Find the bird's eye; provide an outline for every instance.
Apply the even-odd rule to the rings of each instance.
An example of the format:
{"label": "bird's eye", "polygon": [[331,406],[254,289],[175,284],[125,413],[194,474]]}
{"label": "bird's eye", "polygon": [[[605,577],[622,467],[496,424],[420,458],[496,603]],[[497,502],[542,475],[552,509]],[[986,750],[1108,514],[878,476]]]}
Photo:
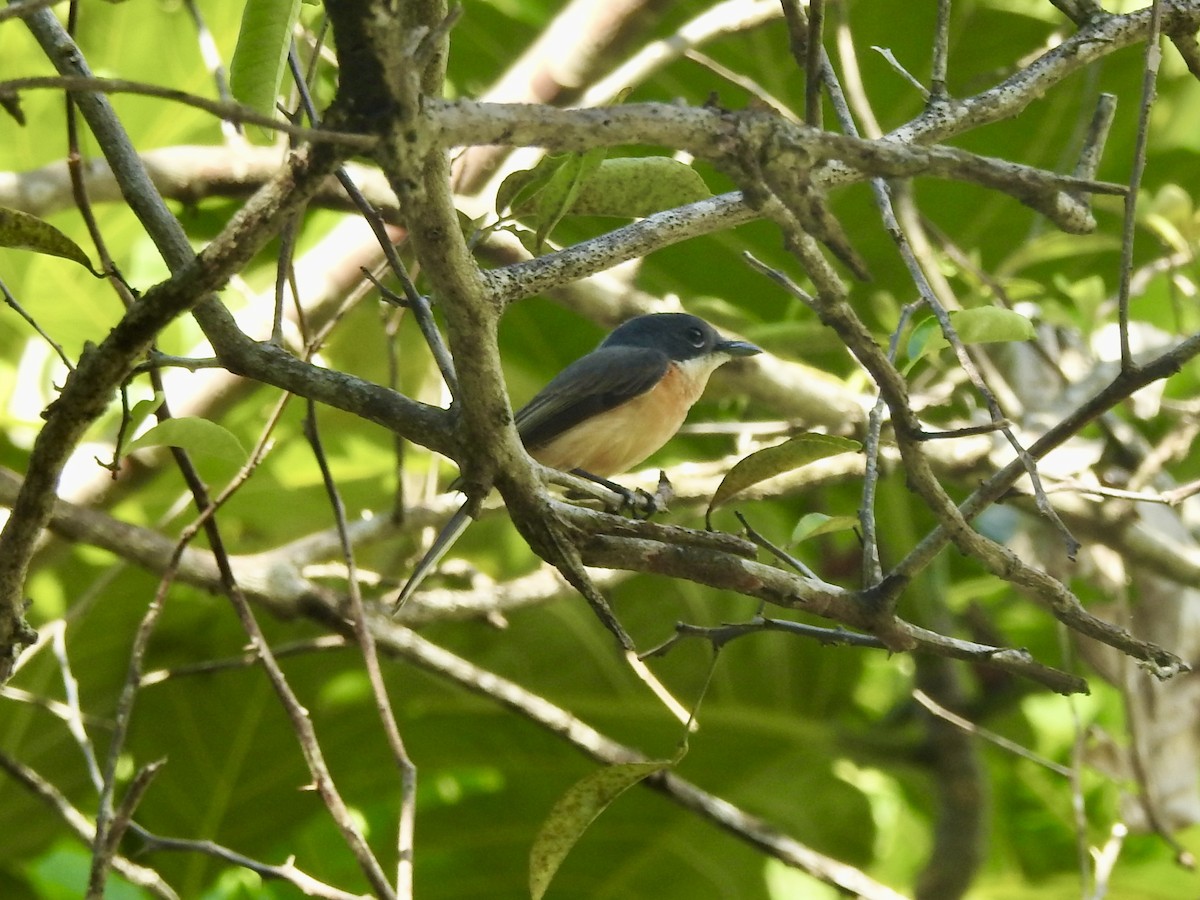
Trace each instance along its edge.
{"label": "bird's eye", "polygon": [[705,336],[702,330],[696,327],[692,327],[687,330],[686,336],[689,342],[696,348],[702,348],[705,344]]}

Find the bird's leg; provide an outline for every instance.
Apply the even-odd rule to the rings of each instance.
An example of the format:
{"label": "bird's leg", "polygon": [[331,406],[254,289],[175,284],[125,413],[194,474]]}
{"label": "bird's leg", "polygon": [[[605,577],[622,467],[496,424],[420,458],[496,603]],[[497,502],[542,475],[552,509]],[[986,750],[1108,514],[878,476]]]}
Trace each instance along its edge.
{"label": "bird's leg", "polygon": [[627,509],[636,519],[647,519],[659,512],[665,511],[673,492],[664,472],[660,471],[659,485],[653,495],[641,488],[632,490],[610,480],[581,469],[574,469],[572,473],[602,486],[623,498],[622,509]]}
{"label": "bird's leg", "polygon": [[580,468],[572,469],[572,474],[593,482],[607,489],[622,498],[622,504],[616,508],[610,506],[608,511],[618,511],[626,509],[635,510],[646,507],[648,503],[642,500],[642,496],[648,496],[645,491],[640,490],[636,492],[604,477],[596,475]]}

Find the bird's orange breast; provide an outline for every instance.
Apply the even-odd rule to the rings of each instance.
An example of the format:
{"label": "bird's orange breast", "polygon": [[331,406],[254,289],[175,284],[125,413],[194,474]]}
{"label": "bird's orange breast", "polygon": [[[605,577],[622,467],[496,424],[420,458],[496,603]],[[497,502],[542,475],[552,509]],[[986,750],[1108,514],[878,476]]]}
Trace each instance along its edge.
{"label": "bird's orange breast", "polygon": [[673,363],[655,387],[618,406],[574,426],[530,454],[542,464],[566,471],[581,469],[598,476],[609,477],[623,473],[638,465],[664,445],[680,428],[690,408],[702,393],[711,368],[707,367],[702,371],[693,371],[690,367]]}

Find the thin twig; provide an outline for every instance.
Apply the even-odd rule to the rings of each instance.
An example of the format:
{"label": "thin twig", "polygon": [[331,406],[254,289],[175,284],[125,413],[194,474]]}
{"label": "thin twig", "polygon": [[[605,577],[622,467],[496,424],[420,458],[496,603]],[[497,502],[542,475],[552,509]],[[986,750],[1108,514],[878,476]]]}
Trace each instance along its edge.
{"label": "thin twig", "polygon": [[347,584],[353,628],[362,653],[378,717],[383,725],[393,760],[400,774],[400,795],[397,840],[398,863],[396,893],[399,898],[413,897],[414,840],[417,770],[406,748],[398,726],[379,663],[374,635],[367,622],[367,616],[357,578],[354,555],[348,534],[344,504],[328,464],[317,425],[315,404],[308,402],[304,430],[321,473],[337,530],[344,562],[347,568]]}
{"label": "thin twig", "polygon": [[[125,681],[118,699],[98,807],[87,893],[88,900],[97,900],[104,895],[107,875],[117,843],[113,837],[120,822],[127,822],[131,811],[122,803],[120,820],[114,805],[118,764],[123,753],[137,693],[142,661],[150,638],[153,633],[162,610],[169,580],[164,579],[138,626],[130,652]],[[181,541],[178,546],[180,555],[186,545],[186,541]]]}
{"label": "thin twig", "polygon": [[95,746],[87,732],[79,696],[79,684],[72,671],[66,645],[66,622],[61,619],[47,626],[47,631],[51,638],[51,644],[61,672],[66,702],[65,706],[69,714],[65,719],[69,730],[84,756],[86,766],[94,788],[99,792],[103,789],[104,777],[100,769],[95,752]]}
{"label": "thin twig", "polygon": [[284,323],[284,302],[289,284],[293,287],[292,295],[298,305],[300,299],[295,283],[293,262],[298,230],[302,219],[302,212],[298,211],[287,218],[280,234],[280,245],[276,263],[276,277],[274,281],[274,310],[270,340],[275,346],[284,347],[283,327]]}
{"label": "thin twig", "polygon": [[[1143,661],[1158,677],[1169,678],[1189,668],[1181,658],[1152,642],[1143,640],[1087,611],[1079,599],[1062,582],[1022,560],[1010,550],[972,528],[966,512],[971,501],[959,508],[947,493],[913,437],[921,428],[909,403],[906,382],[880,348],[847,300],[847,289],[821,251],[820,246],[788,208],[761,183],[762,210],[783,232],[789,249],[796,255],[818,288],[815,298],[821,320],[832,328],[865,367],[887,397],[910,484],[937,517],[940,525],[868,597],[877,613],[869,626],[876,633],[905,647],[908,640],[900,635],[893,608],[910,577],[904,567],[928,565],[932,558],[927,553],[951,540],[964,553],[979,558],[993,573],[1032,593],[1061,619],[1080,631]],[[1122,375],[1111,389],[1124,393],[1133,382],[1141,382],[1148,374],[1142,370]],[[1176,353],[1192,355],[1200,351],[1200,334],[1182,342]],[[1026,459],[1002,469],[1012,478],[1028,472]],[[1044,454],[1049,448],[1045,438],[1034,445]],[[1053,427],[1046,435],[1056,434],[1059,442],[1067,436]],[[1161,357],[1149,365],[1162,364],[1167,364],[1167,357]],[[1040,454],[1029,451],[1028,457],[1036,460]],[[972,500],[983,499],[978,490]]]}
{"label": "thin twig", "polygon": [[749,539],[804,576],[815,579],[819,577],[801,561],[779,547],[753,528],[743,514],[739,511],[735,511],[735,515],[744,528]]}
{"label": "thin twig", "polygon": [[[197,42],[201,57],[213,80],[217,94],[221,101],[227,103],[233,102],[234,98],[230,89],[226,72],[217,44],[201,13],[196,0],[185,0],[184,5],[195,26]],[[240,124],[223,119],[221,124],[222,131],[227,141],[241,139],[242,131]]]}
{"label": "thin twig", "polygon": [[[875,494],[879,475],[878,462],[885,399],[881,392],[868,417],[868,427],[864,447],[865,460],[862,493],[858,512],[863,546],[861,565],[862,587],[867,588],[880,584],[883,576],[880,561],[875,516]],[[858,133],[846,96],[831,65],[826,61],[823,76],[841,127],[847,134],[854,135]],[[849,65],[857,79],[857,65],[843,6],[839,34],[839,46],[850,55]],[[889,344],[889,360],[895,361],[899,337],[916,304],[909,304],[903,310]],[[877,134],[879,129],[865,97],[865,92],[860,90],[860,111],[872,134]],[[886,193],[881,179],[872,179],[872,187],[878,201],[886,202]]]}
{"label": "thin twig", "polygon": [[154,778],[166,764],[166,759],[162,758],[139,768],[130,782],[119,806],[114,812],[107,834],[107,852],[114,855],[132,822],[133,814]]}
{"label": "thin twig", "polygon": [[[85,725],[103,729],[108,729],[112,727],[111,721],[102,717],[85,713],[80,716],[79,712],[73,709],[67,704],[49,697],[7,684],[0,687],[0,697],[27,704],[45,710],[70,727],[72,718],[79,716]],[[55,625],[65,620],[56,620]]]}
{"label": "thin twig", "polygon": [[958,715],[942,706],[921,690],[917,689],[912,692],[913,698],[923,707],[934,715],[952,724],[966,732],[979,737],[1013,754],[1024,758],[1067,778],[1072,777],[1072,769],[1048,759],[1011,740]]}
{"label": "thin twig", "polygon": [[[94,843],[95,829],[92,823],[51,783],[34,770],[0,750],[0,768],[56,812],[78,838],[88,844]],[[112,867],[133,884],[144,889],[165,900],[178,900],[178,895],[162,877],[154,870],[132,862],[119,854],[112,858]]]}
{"label": "thin twig", "polygon": [[702,66],[720,77],[741,88],[753,97],[789,121],[798,122],[796,115],[781,99],[772,94],[755,80],[719,62],[710,56],[698,50],[691,49],[685,52],[684,57]]}
{"label": "thin twig", "polygon": [[808,7],[807,35],[805,61],[805,121],[809,126],[822,129],[821,100],[823,79],[822,74],[825,57],[823,46],[824,8],[824,0],[810,0]]}
{"label": "thin twig", "polygon": [[1146,153],[1149,137],[1149,121],[1156,94],[1157,75],[1161,58],[1161,0],[1152,0],[1149,30],[1146,40],[1141,98],[1137,131],[1129,181],[1129,191],[1125,196],[1118,292],[1118,316],[1120,339],[1121,365],[1123,371],[1130,371],[1135,365],[1130,345],[1129,324],[1130,282],[1133,270],[1133,258],[1136,223],[1136,207],[1146,162]]}
{"label": "thin twig", "polygon": [[[562,739],[587,756],[605,764],[647,761],[647,757],[637,750],[614,741],[568,712],[496,673],[482,669],[405,628],[380,619],[379,645],[382,652],[391,652],[422,669],[431,672],[513,712]],[[671,772],[647,779],[643,784],[666,795],[669,799],[766,854],[832,885],[867,898],[898,900],[899,895],[850,866],[832,860],[780,832],[762,820],[721,799],[702,790]]]}
{"label": "thin twig", "polygon": [[26,16],[43,8],[56,5],[63,0],[15,0],[4,7],[0,7],[0,22],[13,18]]}
{"label": "thin twig", "polygon": [[919,293],[933,313],[961,368],[984,401],[993,425],[1005,438],[1016,454],[1030,479],[1039,511],[1058,531],[1064,543],[1067,559],[1074,560],[1081,545],[1062,521],[1046,496],[1035,461],[1016,435],[990,387],[959,337],[947,309],[936,295],[925,273],[925,268],[917,258],[910,241],[898,222],[890,199],[890,187],[877,178],[872,185],[880,188],[876,194],[885,226],[896,243]]}
{"label": "thin twig", "polygon": [[[1088,818],[1083,780],[1087,742],[1087,731],[1084,727],[1078,706],[1072,698],[1067,698],[1066,703],[1071,716],[1073,732],[1070,773],[1071,803],[1074,824],[1077,861],[1084,897],[1089,893],[1091,882],[1091,868],[1088,857],[1089,838]],[[1075,668],[1071,630],[1060,622],[1054,626],[1060,650],[1062,668],[1069,670]]]}
{"label": "thin twig", "polygon": [[[247,480],[267,451],[269,438],[288,400],[286,395],[278,402],[251,456],[214,502],[208,502],[207,494],[186,452],[178,447],[171,447],[172,457],[197,497],[198,517],[183,530],[153,598],[140,622],[130,651],[126,677],[118,700],[99,802],[88,893],[89,898],[103,895],[107,867],[116,844],[113,828],[120,824],[113,803],[119,759],[123,753],[137,695],[140,689],[144,657],[184,552],[202,529],[208,531],[211,540],[213,518],[218,510]],[[168,421],[172,416],[165,398],[155,412],[160,421]],[[126,820],[133,810],[123,802],[121,809]],[[161,392],[162,384],[156,381],[156,389]]]}
{"label": "thin twig", "polygon": [[156,834],[134,823],[129,830],[145,844],[144,853],[165,851],[203,854],[250,871],[266,879],[290,883],[306,896],[321,898],[321,900],[365,900],[364,895],[343,890],[324,883],[297,868],[291,858],[282,865],[272,865],[244,855],[209,840],[195,840],[169,837]]}
{"label": "thin twig", "polygon": [[1129,832],[1128,828],[1123,822],[1117,821],[1111,827],[1109,836],[1104,845],[1093,852],[1094,870],[1093,890],[1088,896],[1089,900],[1104,900],[1108,895],[1108,888],[1125,840]]}
{"label": "thin twig", "polygon": [[63,90],[74,93],[120,94],[125,93],[168,100],[196,108],[228,121],[259,126],[311,143],[331,143],[358,151],[368,151],[376,146],[377,138],[371,135],[358,134],[297,126],[238,103],[212,100],[182,91],[129,80],[86,76],[40,76],[0,81],[0,99],[15,98],[23,90],[46,89]]}
{"label": "thin twig", "polygon": [[[177,666],[169,669],[158,669],[143,673],[139,686],[143,688],[163,683],[169,680],[198,675],[207,675],[223,671],[248,668],[257,664],[257,658],[252,651],[247,650],[240,656],[227,658],[208,660]],[[345,649],[351,645],[344,636],[331,634],[316,638],[277,645],[274,649],[275,657],[279,659],[311,653]]]}
{"label": "thin twig", "polygon": [[75,366],[60,344],[55,341],[21,305],[16,299],[2,279],[0,279],[0,291],[3,295],[6,304],[25,320],[46,342],[55,352],[68,371],[73,370]]}
{"label": "thin twig", "polygon": [[[182,467],[198,507],[204,511],[200,518],[220,573],[222,585],[250,639],[251,647],[264,668],[290,720],[316,788],[353,855],[377,894],[385,900],[394,900],[395,894],[339,792],[328,769],[309,715],[289,685],[256,619],[248,601],[237,584],[221,534],[216,525],[214,515],[216,510],[244,480],[235,480],[214,503],[209,501],[205,487],[188,463]],[[289,398],[285,395],[280,401],[256,450],[242,471],[247,477],[266,448],[266,439]]]}
{"label": "thin twig", "polygon": [[[879,461],[883,419],[887,404],[881,393],[872,408],[868,418],[868,426],[863,448],[865,460],[865,469],[858,513],[863,549],[861,565],[862,587],[869,587],[879,584],[883,578],[876,525],[875,504],[879,475]],[[919,302],[908,303],[902,308],[896,325],[889,340],[888,357],[894,362],[897,356],[899,339],[912,315],[919,306]]]}
{"label": "thin twig", "polygon": [[1081,27],[1095,16],[1104,14],[1096,0],[1049,0],[1052,4],[1071,20],[1076,25]]}
{"label": "thin twig", "polygon": [[359,827],[333,781],[308,712],[292,690],[276,660],[247,600],[236,583],[219,532],[210,527],[208,534],[227,593],[259,659],[289,718],[316,788],[345,841],[375,892],[386,900],[393,900],[395,894],[377,859],[371,851]]}
{"label": "thin twig", "polygon": [[862,124],[861,133],[874,140],[881,136],[882,130],[868,100],[849,23],[847,4],[839,3],[837,7],[839,15],[836,38],[845,91],[844,96],[839,89],[837,100],[845,109],[845,113],[839,113],[839,121],[854,121],[851,111]]}
{"label": "thin twig", "polygon": [[922,97],[928,101],[930,97],[930,91],[900,63],[890,48],[872,44],[871,48],[883,57],[894,70],[920,93]]}
{"label": "thin twig", "polygon": [[[123,751],[137,690],[137,681],[144,652],[162,608],[163,596],[161,590],[151,602],[136,632],[130,655],[126,680],[118,700],[107,758],[99,788],[95,833],[88,879],[87,899],[100,898],[104,893],[109,870],[121,837],[137,803],[149,782],[149,777],[129,788],[119,808],[114,808],[118,761]],[[67,95],[65,107],[68,142],[68,166],[75,202],[99,255],[104,271],[109,274],[109,282],[127,310],[133,303],[132,293],[117,271],[92,210],[83,176],[76,104],[73,96]],[[74,37],[79,13],[79,3],[72,2],[68,11],[67,34]],[[124,388],[121,393],[123,408],[120,439],[128,422],[128,399]],[[170,417],[164,401],[156,412],[162,418]],[[114,459],[112,468],[115,477],[118,462]],[[161,381],[155,380],[156,391],[161,389]],[[173,452],[180,456],[183,451],[173,448]]]}
{"label": "thin twig", "polygon": [[1116,94],[1102,93],[1097,98],[1096,107],[1085,134],[1078,160],[1073,173],[1075,177],[1090,180],[1096,177],[1100,162],[1111,126],[1115,118],[1117,103]]}
{"label": "thin twig", "polygon": [[[988,404],[993,426],[1002,431],[1024,462],[1038,500],[1038,508],[1060,531],[1067,543],[1067,557],[1073,560],[1079,545],[1045,497],[1035,464],[1015,437],[983,378],[974,368],[949,321],[949,316],[940,303],[925,274],[926,268],[932,270],[932,259],[924,266],[919,263],[910,241],[896,218],[887,182],[880,178],[871,179],[871,189],[886,226],[901,254],[920,295],[935,313],[962,366]],[[938,22],[934,53],[935,99],[946,101],[946,70],[948,53],[950,0],[939,0],[938,5]],[[831,69],[827,74],[830,95],[836,98],[835,108],[841,109],[841,124],[847,134],[857,134],[836,75]],[[864,573],[870,568],[873,578],[878,569],[878,559],[872,563],[871,555],[875,547],[864,533],[866,548],[863,561]],[[1103,145],[1103,134],[1107,132],[1102,113],[1099,109],[1093,123],[1097,139],[1087,146]],[[864,482],[862,509],[874,509],[874,487],[869,479]],[[895,363],[897,330],[888,349],[888,361]],[[1095,171],[1085,167],[1080,178],[1091,178]],[[1111,123],[1111,109],[1105,109]],[[882,392],[876,410],[884,400]],[[868,107],[869,120],[875,120]]]}
{"label": "thin twig", "polygon": [[878,637],[848,631],[844,629],[814,626],[792,621],[756,616],[747,623],[729,623],[711,627],[679,622],[675,623],[673,635],[660,645],[642,653],[642,658],[647,658],[666,655],[671,648],[685,638],[699,637],[709,641],[715,649],[719,649],[731,641],[745,636],[772,631],[781,632],[814,639],[824,646],[852,646],[879,649],[887,649]]}
{"label": "thin twig", "polygon": [[[429,300],[416,289],[387,231],[387,226],[379,212],[370,204],[349,175],[344,166],[339,166],[335,173],[339,182],[372,230],[393,274],[399,282],[404,292],[407,307],[411,310],[443,378],[453,397],[458,398],[458,382],[452,357],[433,318]],[[320,122],[317,111],[300,71],[299,62],[293,43],[288,56],[289,64],[306,113],[316,127]]]}
{"label": "thin twig", "polygon": [[951,0],[938,0],[937,17],[933,47],[929,100],[930,104],[943,104],[948,100],[947,77],[951,7]]}

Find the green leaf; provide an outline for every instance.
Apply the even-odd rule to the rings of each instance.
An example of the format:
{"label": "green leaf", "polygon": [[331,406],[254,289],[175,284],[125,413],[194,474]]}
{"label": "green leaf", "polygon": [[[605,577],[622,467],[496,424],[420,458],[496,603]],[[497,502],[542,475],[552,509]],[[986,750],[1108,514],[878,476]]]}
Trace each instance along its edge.
{"label": "green leaf", "polygon": [[539,243],[535,234],[526,228],[521,228],[512,232],[517,238],[524,248],[532,255],[536,255],[540,252]]}
{"label": "green leaf", "polygon": [[668,157],[637,157],[606,159],[604,149],[600,148],[581,155],[545,157],[533,168],[509,174],[497,191],[496,210],[499,215],[509,209],[516,216],[533,222],[545,236],[568,214],[636,218],[710,197],[711,193],[700,175],[690,166]]}
{"label": "green leaf", "polygon": [[1053,231],[1019,244],[1018,249],[1008,256],[998,268],[996,274],[999,278],[1005,278],[1034,265],[1066,259],[1076,259],[1083,256],[1119,251],[1122,242],[1112,234],[1069,235],[1061,232]]}
{"label": "green leaf", "polygon": [[671,761],[652,761],[641,763],[629,763],[613,765],[592,773],[575,783],[556,803],[542,825],[530,851],[529,886],[533,900],[540,900],[566,856],[593,821],[627,789],[649,776],[670,766]]}
{"label": "green leaf", "polygon": [[966,344],[1008,342],[1029,340],[1035,338],[1035,329],[1029,318],[1012,310],[999,307],[982,307],[949,313],[952,323],[961,340]]}
{"label": "green leaf", "polygon": [[566,214],[572,211],[584,180],[599,167],[607,152],[607,148],[596,148],[582,155],[574,155],[567,159],[537,196],[536,211],[536,232],[539,251],[550,234]]}
{"label": "green leaf", "polygon": [[230,67],[230,88],[236,100],[268,115],[273,115],[284,72],[293,29],[298,19],[301,4],[299,0],[247,0],[243,13],[238,39]]}
{"label": "green leaf", "polygon": [[1179,229],[1191,226],[1195,213],[1195,207],[1191,197],[1187,190],[1174,183],[1167,183],[1158,190],[1148,202],[1139,202],[1137,210],[1138,219],[1149,216],[1161,217]]}
{"label": "green leaf", "polygon": [[727,474],[714,494],[706,513],[706,522],[711,530],[711,514],[719,506],[727,502],[742,491],[753,485],[785,472],[793,471],[815,461],[842,453],[859,451],[862,445],[856,440],[838,436],[813,433],[799,435],[782,443],[753,453],[738,462]]}
{"label": "green leaf", "polygon": [[1195,209],[1190,195],[1180,186],[1169,183],[1161,188],[1149,202],[1139,202],[1137,210],[1137,222],[1152,232],[1164,243],[1177,253],[1187,253],[1194,237]]}
{"label": "green leaf", "polygon": [[571,214],[636,218],[711,197],[711,193],[701,176],[690,165],[668,157],[653,156],[606,159],[582,181]]}
{"label": "green leaf", "polygon": [[[161,392],[155,392],[154,397],[141,400],[134,404],[129,413],[126,434],[133,432],[152,414],[156,411],[165,398]],[[128,444],[123,444],[117,447],[117,457],[124,457],[128,451]]]}
{"label": "green leaf", "polygon": [[858,518],[851,516],[831,516],[821,513],[815,512],[804,515],[795,526],[789,543],[796,544],[813,537],[823,534],[854,529],[858,524]]}
{"label": "green leaf", "polygon": [[575,204],[582,180],[599,167],[608,151],[603,147],[583,153],[544,157],[532,168],[513,173],[504,180],[496,193],[496,213],[501,216],[507,210],[534,228],[535,240],[530,252],[539,254],[551,232]]}
{"label": "green leaf", "polygon": [[[1098,274],[1093,274],[1077,280],[1071,281],[1061,275],[1057,275],[1052,279],[1054,287],[1066,297],[1079,313],[1075,321],[1071,322],[1071,326],[1080,328],[1086,333],[1090,333],[1091,329],[1103,323],[1103,316],[1099,315],[1100,307],[1111,294],[1103,277]],[[1048,303],[1043,309],[1043,315],[1047,314]]]}
{"label": "green leaf", "polygon": [[233,433],[209,420],[196,417],[179,417],[161,422],[128,444],[123,455],[145,448],[164,446],[177,447],[193,454],[214,456],[241,464],[247,459],[247,452]]}
{"label": "green leaf", "polygon": [[607,152],[606,148],[598,148],[583,154],[570,154],[544,157],[534,168],[510,174],[502,183],[497,193],[496,206],[497,214],[503,215],[505,209],[534,227],[536,238],[532,252],[539,253],[552,230],[573,208],[583,181],[601,165]]}
{"label": "green leaf", "polygon": [[18,210],[0,207],[0,246],[16,249],[22,249],[67,259],[76,262],[98,277],[103,274],[94,269],[86,253],[73,241],[62,232],[40,218]]}
{"label": "green leaf", "polygon": [[[990,306],[949,312],[951,323],[963,344],[1009,342],[1029,340],[1035,336],[1034,326],[1027,317],[1008,309]],[[950,346],[935,320],[931,317],[924,320],[915,327],[909,339],[908,350],[910,359],[916,360],[922,356]]]}
{"label": "green leaf", "polygon": [[532,210],[531,200],[546,184],[563,163],[564,158],[560,156],[544,156],[533,168],[516,171],[508,175],[501,184],[496,193],[495,208],[497,215],[503,216],[508,209],[515,215],[519,215],[523,212],[527,213]]}
{"label": "green leaf", "polygon": [[942,338],[943,344],[945,343],[944,338],[941,334],[939,324],[935,317],[931,316],[916,324],[910,334],[906,347],[907,357],[914,361],[922,357],[928,349],[935,336]]}
{"label": "green leaf", "polygon": [[152,398],[140,400],[131,408],[129,416],[130,420],[130,425],[135,428],[147,417],[158,409],[164,400],[164,396],[162,392],[156,392]]}

